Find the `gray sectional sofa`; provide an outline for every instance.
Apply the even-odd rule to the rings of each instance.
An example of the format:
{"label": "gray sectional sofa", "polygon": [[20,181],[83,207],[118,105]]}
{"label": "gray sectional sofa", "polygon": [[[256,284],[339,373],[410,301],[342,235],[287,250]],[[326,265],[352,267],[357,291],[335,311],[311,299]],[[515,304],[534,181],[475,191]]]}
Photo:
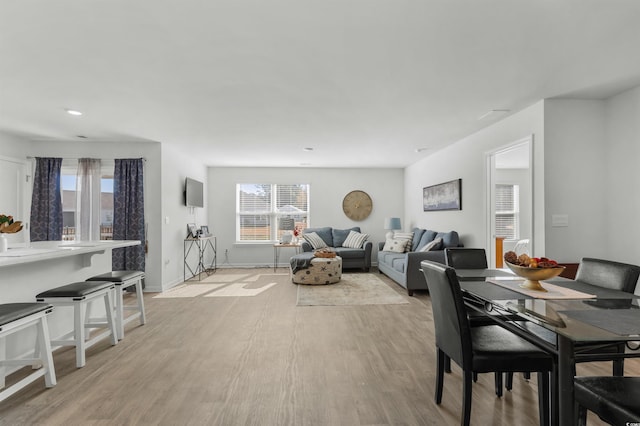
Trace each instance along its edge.
{"label": "gray sectional sofa", "polygon": [[[342,258],[342,265],[343,269],[349,269],[358,268],[368,272],[371,266],[371,257],[373,246],[373,242],[366,241],[361,248],[350,248],[342,246],[350,231],[361,233],[360,227],[355,227],[347,229],[337,229],[330,227],[323,227],[319,228],[306,228],[303,233],[310,233],[314,232],[320,236],[328,247],[336,252],[336,254]],[[310,252],[314,250],[310,243],[303,240],[301,244],[303,252]]]}
{"label": "gray sectional sofa", "polygon": [[[413,228],[413,240],[407,252],[401,253],[389,251],[383,251],[385,244],[384,242],[379,243],[378,266],[380,273],[383,273],[403,287],[407,289],[408,295],[412,296],[415,290],[428,290],[424,275],[420,269],[420,263],[424,260],[428,260],[445,264],[444,248],[449,247],[463,247],[459,240],[459,237],[456,231],[452,231],[445,233],[425,229]],[[419,251],[424,247],[437,238],[441,238],[443,242],[429,251]]]}

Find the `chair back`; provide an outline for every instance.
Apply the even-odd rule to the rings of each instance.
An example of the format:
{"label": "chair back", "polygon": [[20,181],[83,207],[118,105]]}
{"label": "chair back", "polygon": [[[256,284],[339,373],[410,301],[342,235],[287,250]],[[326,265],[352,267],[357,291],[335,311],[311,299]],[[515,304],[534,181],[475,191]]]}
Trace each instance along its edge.
{"label": "chair back", "polygon": [[456,269],[487,269],[488,266],[485,249],[481,248],[445,248],[445,253],[446,265]]}
{"label": "chair back", "polygon": [[587,283],[596,286],[610,289],[619,290],[630,293],[634,293],[640,274],[640,266],[612,261],[592,258],[583,258],[580,263],[576,275],[575,280]]}
{"label": "chair back", "polygon": [[470,371],[472,367],[472,352],[471,333],[461,289],[454,269],[436,262],[428,261],[422,261],[421,266],[428,286],[431,299],[436,341],[436,346],[465,370]]}

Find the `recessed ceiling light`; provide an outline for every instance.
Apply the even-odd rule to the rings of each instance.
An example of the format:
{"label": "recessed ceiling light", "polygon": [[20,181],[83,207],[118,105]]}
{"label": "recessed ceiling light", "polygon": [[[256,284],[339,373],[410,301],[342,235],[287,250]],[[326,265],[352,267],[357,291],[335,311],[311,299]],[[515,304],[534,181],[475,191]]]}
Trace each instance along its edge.
{"label": "recessed ceiling light", "polygon": [[83,113],[79,111],[76,110],[66,109],[66,112],[71,115],[77,116],[81,116]]}
{"label": "recessed ceiling light", "polygon": [[300,166],[309,166],[312,164],[310,163],[300,163]]}
{"label": "recessed ceiling light", "polygon": [[305,147],[304,149],[303,147],[303,151],[310,152],[314,150],[314,148],[310,147]]}

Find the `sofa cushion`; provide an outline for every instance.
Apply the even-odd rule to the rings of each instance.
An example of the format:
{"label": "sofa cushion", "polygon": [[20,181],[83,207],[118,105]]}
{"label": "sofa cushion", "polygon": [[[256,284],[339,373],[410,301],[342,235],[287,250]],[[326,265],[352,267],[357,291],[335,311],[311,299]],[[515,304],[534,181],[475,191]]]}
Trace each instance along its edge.
{"label": "sofa cushion", "polygon": [[329,247],[335,247],[332,234],[332,227],[322,227],[320,228],[308,228],[304,230],[303,236],[307,233],[311,233],[315,232],[325,243]]}
{"label": "sofa cushion", "polygon": [[404,238],[387,238],[384,246],[382,251],[388,251],[398,253],[404,253],[409,240]]}
{"label": "sofa cushion", "polygon": [[435,231],[429,230],[425,230],[425,231],[422,235],[421,239],[415,251],[421,251],[421,250],[425,245],[429,243],[435,239],[437,234]]}
{"label": "sofa cushion", "polygon": [[361,249],[348,248],[342,247],[336,247],[335,250],[336,254],[343,259],[361,259],[365,257],[365,251]]}
{"label": "sofa cushion", "polygon": [[422,236],[426,230],[424,229],[418,228],[414,228],[412,231],[414,235],[412,241],[411,251],[416,251],[420,243]]}
{"label": "sofa cushion", "polygon": [[459,237],[457,232],[455,231],[449,231],[451,232],[443,233],[437,233],[436,238],[441,237],[443,242],[442,247],[443,248],[454,247],[458,247],[459,245]]}
{"label": "sofa cushion", "polygon": [[439,238],[436,238],[432,241],[421,247],[419,251],[422,252],[440,250],[442,249],[442,238],[438,237]]}
{"label": "sofa cushion", "polygon": [[406,256],[400,256],[402,257],[397,257],[393,259],[392,258],[391,264],[392,268],[400,273],[404,274],[405,273],[407,258]]}
{"label": "sofa cushion", "polygon": [[360,232],[360,227],[354,227],[349,229],[332,229],[332,233],[333,247],[342,247],[344,244],[344,242],[351,231]]}
{"label": "sofa cushion", "polygon": [[362,248],[367,239],[368,239],[369,235],[358,232],[351,230],[342,245],[342,246],[348,248],[354,248],[358,249]]}
{"label": "sofa cushion", "polygon": [[318,249],[328,247],[325,242],[317,233],[313,232],[309,233],[305,233],[304,232],[303,237],[313,248],[314,249]]}

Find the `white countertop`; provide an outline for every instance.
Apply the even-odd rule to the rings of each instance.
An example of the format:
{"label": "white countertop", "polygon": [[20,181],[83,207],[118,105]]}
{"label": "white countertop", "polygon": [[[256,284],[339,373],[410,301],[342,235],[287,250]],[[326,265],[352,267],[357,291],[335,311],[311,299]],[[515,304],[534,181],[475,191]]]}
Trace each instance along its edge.
{"label": "white countertop", "polygon": [[90,255],[102,252],[108,249],[139,245],[141,241],[133,240],[101,240],[97,241],[83,241],[79,242],[71,241],[54,241],[32,242],[27,246],[23,246],[10,247],[7,252],[0,253],[0,268],[15,265],[36,262],[46,260],[79,255]]}

